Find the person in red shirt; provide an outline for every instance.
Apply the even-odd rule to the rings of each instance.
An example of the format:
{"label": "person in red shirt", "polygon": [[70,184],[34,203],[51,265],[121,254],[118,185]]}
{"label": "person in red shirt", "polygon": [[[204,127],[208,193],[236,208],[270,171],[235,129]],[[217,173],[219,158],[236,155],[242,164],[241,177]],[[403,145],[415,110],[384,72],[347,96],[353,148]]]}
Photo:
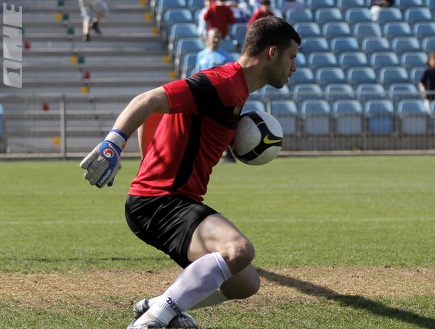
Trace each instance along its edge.
{"label": "person in red shirt", "polygon": [[230,25],[235,23],[235,18],[231,9],[227,6],[225,2],[219,0],[212,3],[209,8],[204,15],[204,20],[206,21],[208,29],[214,28],[218,28],[221,33],[223,39],[228,35],[229,24]]}
{"label": "person in red shirt", "polygon": [[148,118],[156,113],[161,114],[161,119],[150,142],[143,144],[140,138],[142,157],[139,170],[131,185],[125,205],[126,219],[129,227],[138,238],[169,255],[183,270],[161,295],[143,299],[134,305],[134,319],[126,329],[177,328],[198,328],[197,322],[185,311],[196,308],[220,304],[227,300],[248,298],[258,292],[260,285],[259,276],[252,262],[255,254],[254,246],[248,239],[230,220],[203,202],[213,167],[218,164],[222,154],[233,139],[240,114],[249,94],[268,84],[281,89],[296,70],[295,60],[301,40],[299,35],[285,19],[272,16],[255,21],[247,32],[241,55],[237,61],[201,71],[185,79],[173,81],[136,96],[119,115],[105,140],[96,146],[79,164],[85,171],[84,177],[91,184],[100,188],[113,185],[114,179],[121,167],[120,160],[121,152],[128,138],[138,129],[142,137]]}
{"label": "person in red shirt", "polygon": [[274,16],[274,14],[271,10],[271,4],[270,0],[262,0],[260,6],[253,14],[248,22],[247,27],[248,30],[252,23],[261,18],[264,18],[270,16]]}

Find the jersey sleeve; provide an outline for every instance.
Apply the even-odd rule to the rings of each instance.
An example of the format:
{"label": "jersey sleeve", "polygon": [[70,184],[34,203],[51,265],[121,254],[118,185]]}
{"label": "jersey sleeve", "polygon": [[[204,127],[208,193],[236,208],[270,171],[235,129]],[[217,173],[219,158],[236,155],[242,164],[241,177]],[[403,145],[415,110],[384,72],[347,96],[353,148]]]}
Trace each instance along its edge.
{"label": "jersey sleeve", "polygon": [[173,113],[196,113],[197,109],[194,98],[190,89],[188,85],[185,80],[178,80],[162,85],[165,90],[170,104],[172,114]]}

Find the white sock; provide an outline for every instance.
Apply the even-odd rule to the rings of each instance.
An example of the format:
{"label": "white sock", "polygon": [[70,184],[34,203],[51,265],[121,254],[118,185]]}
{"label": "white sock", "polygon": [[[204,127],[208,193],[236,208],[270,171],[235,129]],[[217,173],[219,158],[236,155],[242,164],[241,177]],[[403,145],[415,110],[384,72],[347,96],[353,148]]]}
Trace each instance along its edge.
{"label": "white sock", "polygon": [[207,297],[192,307],[191,309],[195,309],[212,306],[220,304],[225,302],[229,300],[228,299],[219,289],[212,293]]}
{"label": "white sock", "polygon": [[222,256],[217,252],[203,256],[184,269],[167,290],[160,296],[155,298],[149,310],[134,323],[141,324],[151,319],[157,320],[164,325],[168,324],[171,319],[182,311],[188,310],[199,303],[204,300],[218,290],[221,285],[232,276],[231,272]]}

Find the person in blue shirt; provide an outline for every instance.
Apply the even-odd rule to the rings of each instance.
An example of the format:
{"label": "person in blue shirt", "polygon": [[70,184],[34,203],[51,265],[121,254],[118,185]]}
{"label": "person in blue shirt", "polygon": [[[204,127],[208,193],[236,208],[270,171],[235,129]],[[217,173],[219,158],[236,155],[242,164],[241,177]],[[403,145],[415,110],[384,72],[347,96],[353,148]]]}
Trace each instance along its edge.
{"label": "person in blue shirt", "polygon": [[234,60],[228,52],[222,48],[220,48],[221,34],[217,28],[213,28],[207,31],[206,47],[198,53],[196,59],[195,72],[213,67],[222,65],[229,62],[233,62]]}

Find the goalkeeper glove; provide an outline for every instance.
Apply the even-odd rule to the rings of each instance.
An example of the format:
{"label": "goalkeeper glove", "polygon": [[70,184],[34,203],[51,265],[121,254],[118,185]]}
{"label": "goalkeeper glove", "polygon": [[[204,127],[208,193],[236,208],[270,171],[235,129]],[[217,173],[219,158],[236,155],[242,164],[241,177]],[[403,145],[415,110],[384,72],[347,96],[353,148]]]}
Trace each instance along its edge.
{"label": "goalkeeper glove", "polygon": [[96,185],[99,189],[105,186],[112,186],[114,181],[115,176],[121,168],[121,161],[120,156],[122,149],[123,149],[128,138],[126,134],[121,131],[116,129],[112,129],[103,142],[96,146],[94,150],[85,157],[80,164],[80,167],[86,170],[83,177],[92,185]]}

